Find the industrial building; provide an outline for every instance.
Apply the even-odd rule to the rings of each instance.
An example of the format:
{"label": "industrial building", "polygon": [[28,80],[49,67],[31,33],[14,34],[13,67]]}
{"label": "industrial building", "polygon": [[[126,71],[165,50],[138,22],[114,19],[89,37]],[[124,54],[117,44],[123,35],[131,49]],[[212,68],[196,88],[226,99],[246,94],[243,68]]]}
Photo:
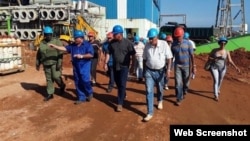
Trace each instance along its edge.
{"label": "industrial building", "polygon": [[[106,32],[111,31],[113,26],[118,24],[124,27],[125,31],[124,36],[129,38],[131,36],[137,35],[141,37],[146,37],[147,32],[150,28],[154,27],[155,29],[159,25],[160,9],[159,4],[160,6],[160,1],[158,0],[105,0],[88,0],[91,2],[104,7],[107,9],[105,11],[106,15],[105,20],[102,20],[99,24],[106,27],[102,27],[102,29],[104,28]],[[98,29],[98,25],[94,25],[97,29]],[[99,26],[100,30],[101,26]]]}

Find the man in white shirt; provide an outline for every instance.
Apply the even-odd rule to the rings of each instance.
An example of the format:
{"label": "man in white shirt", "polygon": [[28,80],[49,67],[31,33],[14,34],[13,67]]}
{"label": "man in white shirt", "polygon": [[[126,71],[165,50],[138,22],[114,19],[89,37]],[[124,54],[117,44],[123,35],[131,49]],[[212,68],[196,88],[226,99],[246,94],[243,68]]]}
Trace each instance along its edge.
{"label": "man in white shirt", "polygon": [[[148,36],[149,40],[149,41],[146,45],[143,54],[144,74],[146,86],[147,111],[147,115],[144,119],[144,121],[148,121],[153,117],[154,101],[154,86],[156,86],[157,90],[157,98],[158,104],[157,108],[159,109],[163,109],[163,96],[164,90],[163,92],[164,81],[164,77],[166,72],[168,77],[170,76],[170,72],[171,60],[173,56],[171,50],[166,41],[161,40],[157,39],[158,33],[157,29],[153,28],[151,28],[148,32],[147,38]],[[167,63],[167,69],[168,67],[167,73],[165,69]]]}
{"label": "man in white shirt", "polygon": [[136,52],[135,56],[135,60],[132,61],[135,61],[135,67],[134,65],[136,76],[139,82],[141,82],[143,79],[143,57],[142,57],[145,46],[141,41],[140,42],[139,36],[135,36],[134,39],[134,48]]}

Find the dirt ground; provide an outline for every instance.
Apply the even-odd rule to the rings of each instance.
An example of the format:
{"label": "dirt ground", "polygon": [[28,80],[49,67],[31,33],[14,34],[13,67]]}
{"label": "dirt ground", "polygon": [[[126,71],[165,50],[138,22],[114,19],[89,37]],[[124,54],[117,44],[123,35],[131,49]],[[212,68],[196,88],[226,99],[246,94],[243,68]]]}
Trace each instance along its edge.
{"label": "dirt ground", "polygon": [[231,53],[232,57],[235,62],[241,69],[242,73],[237,73],[233,67],[229,65],[227,73],[222,86],[220,99],[219,103],[213,100],[212,85],[212,78],[210,73],[202,69],[206,59],[206,54],[196,56],[197,72],[196,78],[191,81],[189,92],[181,106],[175,106],[174,80],[172,76],[169,85],[170,89],[165,91],[163,106],[163,110],[157,110],[155,107],[154,116],[149,122],[142,122],[143,117],[146,115],[146,100],[144,83],[138,83],[132,75],[127,84],[127,97],[125,101],[124,110],[120,113],[115,112],[117,89],[115,89],[110,93],[106,93],[107,83],[108,78],[102,68],[98,65],[98,72],[97,77],[98,85],[94,87],[94,97],[92,101],[78,105],[73,104],[76,97],[74,83],[72,79],[72,71],[69,59],[69,55],[65,55],[64,60],[63,79],[67,85],[66,90],[66,94],[62,96],[55,94],[54,99],[47,102],[43,102],[43,96],[46,92],[45,79],[43,71],[36,71],[34,65],[34,59],[35,51],[25,50],[25,60],[27,64],[25,71],[6,75],[0,76],[0,141],[32,141],[36,140],[43,141],[54,141],[58,140],[65,141],[163,141],[169,141],[169,125],[174,124],[250,124],[250,114],[249,110],[250,104],[249,99],[250,84],[249,80],[250,76],[249,72],[250,68],[250,53],[240,49]]}

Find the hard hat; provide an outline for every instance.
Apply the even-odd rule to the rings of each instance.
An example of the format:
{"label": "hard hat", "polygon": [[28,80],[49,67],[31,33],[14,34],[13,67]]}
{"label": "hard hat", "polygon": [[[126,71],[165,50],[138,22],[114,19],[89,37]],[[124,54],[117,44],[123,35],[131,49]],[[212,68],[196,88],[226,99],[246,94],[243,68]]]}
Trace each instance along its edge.
{"label": "hard hat", "polygon": [[226,42],[227,43],[228,42],[227,38],[223,36],[224,37],[220,37],[218,43],[220,44],[222,42]]}
{"label": "hard hat", "polygon": [[166,37],[166,41],[169,42],[173,42],[173,39],[171,35],[169,35]]}
{"label": "hard hat", "polygon": [[48,26],[45,26],[43,32],[45,34],[52,34],[53,32],[52,28]]}
{"label": "hard hat", "polygon": [[151,28],[148,32],[147,37],[149,38],[153,38],[157,36],[158,36],[158,32],[157,29],[153,28]]}
{"label": "hard hat", "polygon": [[186,32],[184,33],[184,37],[182,38],[187,39],[188,39],[190,35],[188,34],[190,33]]}
{"label": "hard hat", "polygon": [[92,31],[91,30],[88,34],[88,36],[90,36],[95,37],[95,33]]}
{"label": "hard hat", "polygon": [[140,39],[139,36],[134,36],[134,42],[137,43],[138,43]]}
{"label": "hard hat", "polygon": [[116,34],[123,33],[123,29],[122,26],[118,25],[115,25],[113,28],[112,32],[114,33],[112,34]]}
{"label": "hard hat", "polygon": [[108,32],[106,36],[108,37],[106,38],[112,38],[113,37],[113,33],[112,32]]}
{"label": "hard hat", "polygon": [[165,40],[166,38],[166,34],[165,33],[161,33],[160,35],[160,39]]}
{"label": "hard hat", "polygon": [[174,31],[174,35],[175,37],[179,37],[183,36],[184,32],[184,29],[181,27],[177,27]]}
{"label": "hard hat", "polygon": [[83,38],[84,37],[84,33],[80,30],[75,30],[74,33],[74,38],[82,37]]}

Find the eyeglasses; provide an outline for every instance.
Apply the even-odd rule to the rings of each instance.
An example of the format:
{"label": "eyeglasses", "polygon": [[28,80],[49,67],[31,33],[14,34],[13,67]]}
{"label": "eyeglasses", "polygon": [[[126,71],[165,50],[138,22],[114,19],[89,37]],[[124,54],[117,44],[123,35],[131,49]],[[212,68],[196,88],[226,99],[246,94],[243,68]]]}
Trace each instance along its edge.
{"label": "eyeglasses", "polygon": [[152,40],[156,37],[152,37],[150,38],[148,39],[151,40]]}

